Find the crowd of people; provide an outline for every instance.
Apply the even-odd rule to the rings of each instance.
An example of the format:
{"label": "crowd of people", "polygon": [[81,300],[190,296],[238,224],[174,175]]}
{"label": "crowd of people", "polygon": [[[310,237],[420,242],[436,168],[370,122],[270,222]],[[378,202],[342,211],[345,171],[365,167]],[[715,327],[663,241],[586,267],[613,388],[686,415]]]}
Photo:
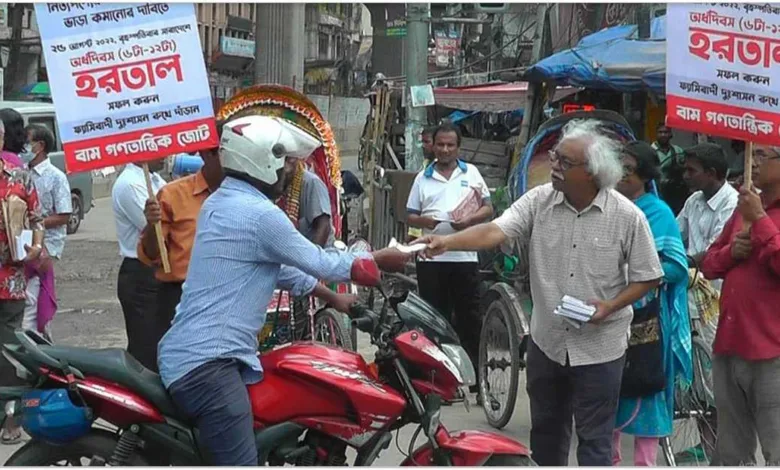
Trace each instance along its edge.
{"label": "crowd of people", "polygon": [[[461,133],[448,123],[423,131],[426,166],[415,178],[407,203],[407,222],[427,248],[416,264],[420,295],[452,322],[474,364],[478,363],[480,328],[477,252],[514,241],[527,248],[533,311],[527,355],[527,386],[532,418],[531,449],[538,465],[567,466],[573,423],[578,439],[577,458],[580,465],[616,465],[621,462],[620,442],[622,434],[634,435],[634,464],[655,465],[659,440],[671,434],[676,386],[692,382],[691,318],[713,352],[717,439],[713,462],[720,465],[754,464],[758,441],[768,464],[780,464],[780,417],[773,391],[780,376],[780,325],[772,311],[780,281],[780,148],[756,144],[753,156],[754,187],[732,188],[726,154],[717,144],[704,143],[685,149],[671,145],[671,130],[660,125],[656,143],[622,142],[598,120],[574,120],[567,124],[549,155],[552,182],[529,190],[496,219],[487,186],[477,167],[460,159]],[[150,198],[142,165],[127,164],[113,186],[112,201],[122,262],[116,289],[124,314],[130,354],[147,368],[159,372],[176,405],[195,422],[214,464],[224,465],[256,464],[257,452],[246,385],[262,379],[262,367],[257,357],[257,336],[265,320],[265,309],[276,287],[286,288],[303,304],[313,295],[345,313],[357,297],[337,294],[317,281],[347,281],[366,272],[403,269],[409,256],[391,248],[360,255],[330,250],[334,242],[331,204],[324,184],[301,164],[320,142],[279,118],[251,116],[218,123],[219,147],[199,152],[205,165],[195,174],[167,183],[159,174],[164,161],[147,162],[154,197]],[[0,340],[14,343],[14,330],[21,327],[49,334],[48,323],[57,311],[53,269],[63,252],[71,203],[67,177],[47,159],[55,144],[53,133],[43,126],[26,126],[17,111],[0,110],[3,152],[0,156],[0,187],[5,198],[13,194],[25,202],[33,240],[23,261],[13,261],[4,222],[0,221]],[[588,301],[596,309],[591,320],[577,328],[554,313],[565,295]],[[22,432],[10,418],[0,436],[3,443],[17,442]],[[18,380],[11,364],[2,357],[0,373],[6,386]],[[171,268],[165,271],[155,229],[159,223]],[[475,198],[467,213],[461,210],[467,197]]]}
{"label": "crowd of people", "polygon": [[[655,466],[660,439],[672,435],[675,389],[690,386],[693,379],[691,319],[696,319],[697,332],[713,350],[713,382],[718,429],[712,464],[733,466],[755,464],[758,441],[768,465],[779,463],[780,414],[771,393],[780,375],[780,324],[772,314],[780,282],[780,204],[780,147],[756,145],[753,156],[754,186],[736,189],[729,184],[729,164],[723,148],[706,142],[686,149],[671,144],[672,131],[662,124],[654,143],[622,142],[597,120],[575,120],[567,124],[550,154],[551,183],[532,188],[494,221],[487,192],[479,210],[466,221],[447,218],[469,188],[484,185],[477,169],[447,151],[458,139],[457,130],[445,125],[430,133],[431,163],[417,176],[407,205],[409,225],[423,229],[419,241],[428,245],[418,269],[421,295],[451,317],[466,345],[479,334],[473,305],[461,296],[475,287],[462,285],[469,275],[460,273],[456,282],[440,273],[457,271],[440,267],[448,255],[465,257],[512,241],[528,248],[533,311],[527,358],[527,385],[532,419],[531,452],[539,465],[567,466],[573,419],[578,439],[577,458],[580,465],[619,465],[621,434],[634,435],[634,465]],[[596,308],[592,320],[576,328],[554,313],[564,295],[586,300]],[[702,444],[715,437],[700,428]]]}

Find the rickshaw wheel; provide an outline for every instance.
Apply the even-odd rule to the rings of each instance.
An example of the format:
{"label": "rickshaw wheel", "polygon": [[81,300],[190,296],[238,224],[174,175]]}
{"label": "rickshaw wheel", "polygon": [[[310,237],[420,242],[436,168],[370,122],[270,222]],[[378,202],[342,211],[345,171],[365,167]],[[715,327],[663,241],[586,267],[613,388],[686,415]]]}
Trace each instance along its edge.
{"label": "rickshaw wheel", "polygon": [[[494,428],[501,429],[508,423],[512,416],[517,399],[520,371],[523,366],[521,359],[521,339],[524,334],[519,320],[511,307],[507,305],[508,298],[492,288],[487,295],[489,303],[483,321],[480,343],[479,360],[479,379],[481,403],[489,424]],[[504,388],[499,385],[509,385]]]}
{"label": "rickshaw wheel", "polygon": [[325,308],[315,314],[314,321],[314,341],[340,347],[346,350],[354,350],[349,328],[350,323],[347,315],[341,313],[331,308]]}

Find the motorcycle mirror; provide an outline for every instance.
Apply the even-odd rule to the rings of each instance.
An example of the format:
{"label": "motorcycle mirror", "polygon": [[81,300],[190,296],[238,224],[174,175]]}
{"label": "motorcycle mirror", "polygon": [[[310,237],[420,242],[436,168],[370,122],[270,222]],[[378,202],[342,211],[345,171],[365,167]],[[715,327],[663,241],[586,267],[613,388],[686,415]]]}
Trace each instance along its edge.
{"label": "motorcycle mirror", "polygon": [[377,265],[373,259],[358,259],[353,262],[351,270],[351,278],[354,283],[364,287],[376,287],[380,285],[381,281],[381,274]]}

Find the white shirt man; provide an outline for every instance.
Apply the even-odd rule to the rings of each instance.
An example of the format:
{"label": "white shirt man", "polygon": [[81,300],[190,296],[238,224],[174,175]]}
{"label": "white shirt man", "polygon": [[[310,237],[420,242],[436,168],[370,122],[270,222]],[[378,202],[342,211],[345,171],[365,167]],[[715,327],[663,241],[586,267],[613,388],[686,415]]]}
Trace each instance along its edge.
{"label": "white shirt man", "polygon": [[[147,224],[144,215],[145,203],[149,198],[143,170],[140,166],[133,164],[127,164],[117,179],[112,190],[112,200],[118,241],[121,257],[137,259],[137,246],[141,232]],[[155,194],[161,189],[165,182],[157,173],[151,173],[152,188]]]}
{"label": "white shirt man", "polygon": [[[47,308],[52,308],[51,315],[56,312],[56,293],[53,289],[54,284],[53,279],[54,273],[52,269],[53,263],[61,258],[67,234],[67,223],[72,210],[71,191],[66,175],[52,164],[47,154],[54,149],[55,141],[54,136],[48,129],[32,125],[28,132],[29,162],[30,174],[38,194],[45,226],[44,243],[50,263],[42,263],[33,269],[27,283],[25,308],[22,327],[27,330],[39,331],[38,313],[40,307],[44,316]],[[48,295],[49,307],[38,301]],[[41,288],[42,280],[44,284],[43,293]],[[48,331],[48,324],[43,327]]]}
{"label": "white shirt man", "polygon": [[[407,204],[407,212],[425,217],[429,217],[441,222],[432,229],[425,227],[422,230],[423,235],[433,234],[444,235],[457,232],[452,225],[450,213],[473,189],[477,189],[484,201],[490,201],[490,192],[482,176],[474,165],[458,160],[457,167],[448,180],[435,170],[434,164],[429,164],[422,172],[417,175],[410,192]],[[448,252],[425,262],[465,262],[476,263],[478,259],[476,252]]]}
{"label": "white shirt man", "polygon": [[[407,203],[408,225],[423,229],[423,234],[451,234],[490,219],[493,213],[488,187],[476,167],[458,159],[461,137],[457,128],[442,124],[433,134],[435,161],[429,164],[415,179]],[[479,302],[478,290],[479,280],[477,252],[450,252],[426,261],[417,261],[417,277],[420,295],[452,323],[473,363],[478,360],[481,318],[478,312]],[[453,220],[452,212],[468,197],[475,197],[479,201],[470,207],[473,212],[454,214],[460,220]]]}
{"label": "white shirt man", "polygon": [[[127,351],[147,368],[157,372],[157,345],[156,336],[147,334],[151,331],[157,331],[156,316],[149,313],[156,311],[159,282],[155,277],[154,268],[146,266],[138,259],[137,248],[141,233],[146,225],[144,210],[146,202],[149,198],[143,169],[135,164],[128,164],[116,180],[112,193],[112,199],[119,247],[123,260],[118,277],[118,296],[124,315],[128,339]],[[160,176],[153,172],[151,176],[152,187],[155,194],[164,186],[165,182]],[[162,161],[149,163],[150,171],[162,168]]]}
{"label": "white shirt man", "polygon": [[[689,197],[677,218],[683,240],[687,247],[687,255],[696,258],[704,254],[712,243],[719,237],[726,223],[736,209],[739,193],[729,184],[725,181],[722,186],[711,198],[707,199],[702,190],[697,191]],[[698,330],[705,342],[711,346],[714,342],[718,321],[717,317],[709,319],[700,312],[695,294],[691,296],[690,291],[688,297],[688,305],[691,318],[701,320]],[[722,280],[713,280],[708,282],[719,294],[722,286]]]}
{"label": "white shirt man", "polygon": [[726,223],[733,213],[737,205],[739,193],[729,184],[725,181],[721,187],[711,198],[707,199],[703,191],[697,191],[689,197],[677,218],[683,240],[687,247],[687,255],[692,256],[703,254],[721,233]]}

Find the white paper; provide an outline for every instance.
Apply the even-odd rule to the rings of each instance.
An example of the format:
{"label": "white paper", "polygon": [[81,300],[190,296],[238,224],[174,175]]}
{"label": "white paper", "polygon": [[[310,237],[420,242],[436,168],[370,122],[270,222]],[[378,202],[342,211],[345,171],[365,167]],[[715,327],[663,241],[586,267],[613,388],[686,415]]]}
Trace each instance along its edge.
{"label": "white paper", "polygon": [[404,253],[414,253],[422,251],[427,247],[427,245],[420,243],[409,245],[400,244],[395,238],[392,238],[388,245],[389,248],[394,248]]}
{"label": "white paper", "polygon": [[32,230],[22,230],[21,234],[15,237],[16,245],[16,259],[21,260],[27,257],[27,253],[25,249],[25,245],[32,246],[32,237],[33,233]]}

